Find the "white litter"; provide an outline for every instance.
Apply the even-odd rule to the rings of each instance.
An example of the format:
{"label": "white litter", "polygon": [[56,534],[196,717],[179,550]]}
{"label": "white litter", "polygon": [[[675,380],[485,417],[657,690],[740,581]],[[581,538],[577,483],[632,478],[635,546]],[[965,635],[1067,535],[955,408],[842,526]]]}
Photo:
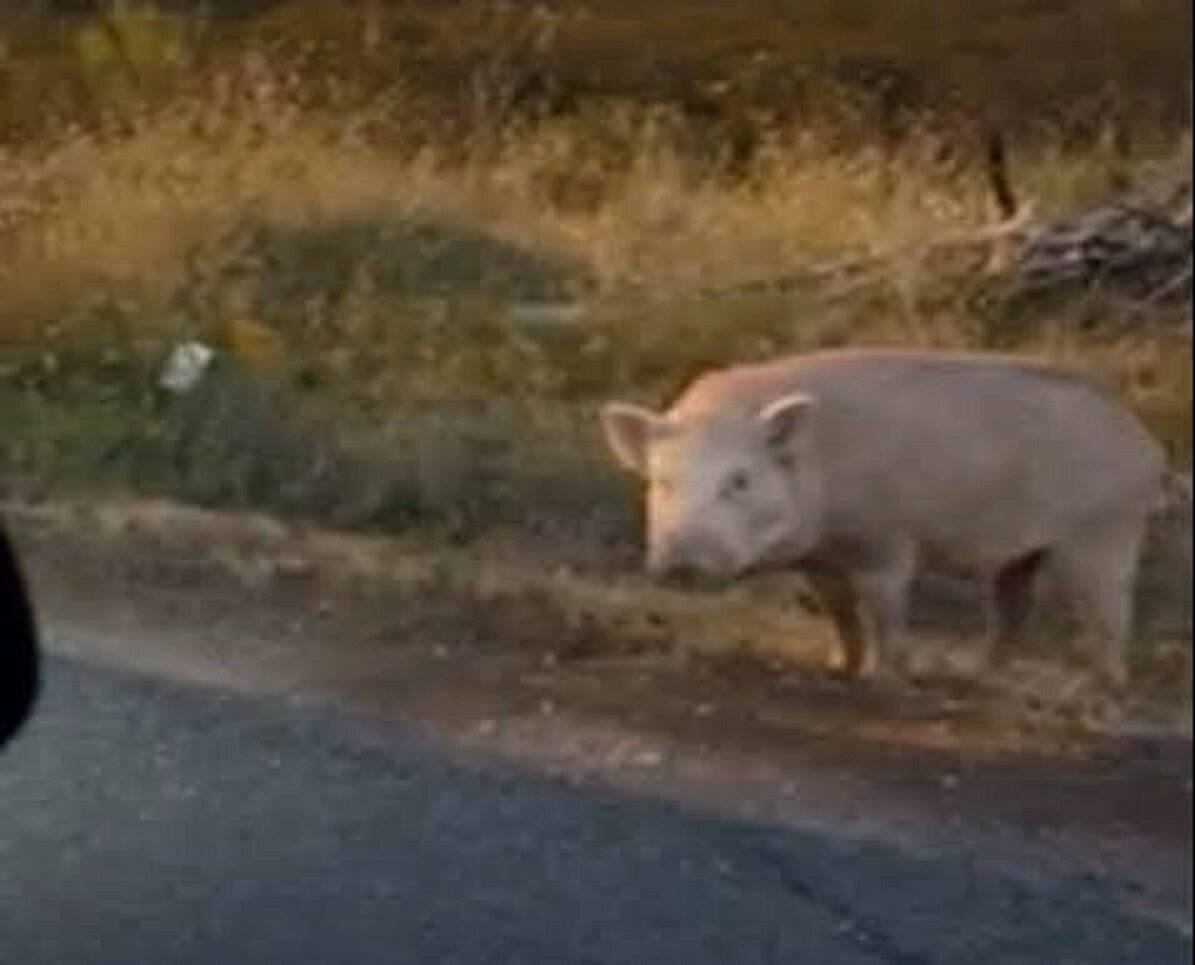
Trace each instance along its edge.
{"label": "white litter", "polygon": [[162,388],[178,394],[189,392],[200,382],[215,356],[215,350],[199,342],[193,341],[176,345],[167,360],[159,381]]}

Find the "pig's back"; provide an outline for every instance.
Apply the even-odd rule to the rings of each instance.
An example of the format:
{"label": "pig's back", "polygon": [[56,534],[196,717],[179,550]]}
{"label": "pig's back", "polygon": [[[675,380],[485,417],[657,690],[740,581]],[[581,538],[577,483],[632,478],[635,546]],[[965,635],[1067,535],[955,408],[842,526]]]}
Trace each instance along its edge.
{"label": "pig's back", "polygon": [[956,546],[963,555],[997,555],[1056,539],[1068,528],[1109,514],[1142,512],[1155,497],[1164,466],[1162,451],[1133,415],[1085,382],[1027,360],[983,354],[886,350],[851,350],[807,354],[760,365],[726,369],[697,380],[673,409],[686,416],[724,412],[749,413],[787,392],[804,391],[818,398],[816,457],[822,462],[833,516],[854,527],[910,527],[922,542]]}

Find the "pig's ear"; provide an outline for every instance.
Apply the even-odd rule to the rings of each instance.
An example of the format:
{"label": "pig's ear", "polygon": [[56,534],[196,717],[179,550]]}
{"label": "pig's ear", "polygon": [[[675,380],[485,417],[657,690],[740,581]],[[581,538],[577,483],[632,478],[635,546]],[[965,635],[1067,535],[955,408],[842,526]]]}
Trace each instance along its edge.
{"label": "pig's ear", "polygon": [[757,417],[764,428],[765,438],[770,448],[776,451],[785,452],[791,451],[792,444],[801,437],[817,404],[814,397],[803,393],[794,393],[775,400],[761,409]]}
{"label": "pig's ear", "polygon": [[600,412],[601,421],[609,446],[618,460],[624,467],[641,474],[645,474],[647,445],[652,437],[663,432],[669,424],[665,418],[642,407],[625,403],[612,402],[605,405]]}

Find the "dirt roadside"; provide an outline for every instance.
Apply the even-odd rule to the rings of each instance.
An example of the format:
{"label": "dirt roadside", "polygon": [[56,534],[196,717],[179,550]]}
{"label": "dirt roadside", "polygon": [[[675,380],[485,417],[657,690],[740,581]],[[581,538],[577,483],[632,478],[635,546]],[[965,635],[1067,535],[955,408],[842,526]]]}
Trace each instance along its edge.
{"label": "dirt roadside", "polygon": [[[259,518],[224,515],[157,503],[6,505],[51,650],[222,687],[340,703],[354,712],[405,720],[438,741],[509,759],[574,782],[595,782],[741,816],[890,841],[916,850],[962,852],[1017,875],[1078,875],[1135,907],[1191,929],[1191,781],[1189,640],[1171,654],[1163,688],[1155,666],[1115,717],[1119,726],[1094,730],[1066,695],[1074,676],[1044,665],[998,684],[942,673],[895,691],[842,683],[818,667],[826,629],[812,617],[802,624],[813,643],[790,660],[736,651],[717,654],[677,645],[686,625],[654,613],[632,623],[617,615],[637,608],[638,597],[584,596],[584,581],[538,584],[493,578],[493,553],[477,548],[436,557],[399,541],[321,534]],[[573,604],[563,605],[544,586],[572,586]]]}

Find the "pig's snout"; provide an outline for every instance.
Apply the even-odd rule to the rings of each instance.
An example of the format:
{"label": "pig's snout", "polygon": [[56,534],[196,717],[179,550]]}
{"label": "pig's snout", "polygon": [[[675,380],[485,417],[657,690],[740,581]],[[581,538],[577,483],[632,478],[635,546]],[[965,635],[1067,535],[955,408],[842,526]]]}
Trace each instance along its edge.
{"label": "pig's snout", "polygon": [[662,581],[683,581],[689,578],[703,576],[729,576],[737,569],[732,556],[722,545],[707,534],[700,531],[667,536],[652,542],[648,550],[646,565],[647,573],[654,579]]}

